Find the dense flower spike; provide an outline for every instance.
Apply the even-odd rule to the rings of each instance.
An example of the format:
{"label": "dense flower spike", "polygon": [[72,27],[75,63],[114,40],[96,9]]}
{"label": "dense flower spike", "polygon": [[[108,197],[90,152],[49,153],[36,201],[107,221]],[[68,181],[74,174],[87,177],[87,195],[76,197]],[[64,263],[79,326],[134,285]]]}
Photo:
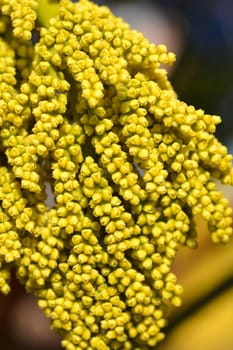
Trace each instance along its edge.
{"label": "dense flower spike", "polygon": [[[65,0],[54,6],[59,12],[49,21],[43,18],[42,2],[31,0],[1,0],[0,5],[0,147],[0,289],[3,294],[9,293],[12,267],[20,282],[37,297],[39,305],[51,320],[52,328],[63,335],[62,345],[68,350],[152,349],[164,337],[163,330],[166,324],[166,314],[169,304],[180,306],[182,289],[171,269],[177,251],[181,245],[196,247],[195,216],[199,214],[207,221],[214,242],[228,242],[232,233],[232,213],[227,201],[218,189],[215,179],[225,184],[233,184],[232,157],[214,135],[220,117],[205,114],[203,110],[196,110],[178,99],[161,65],[171,65],[176,57],[163,46],[151,44],[141,33],[131,29],[121,18],[115,17],[107,7],[100,7],[87,0],[81,0],[77,3]],[[49,198],[45,199],[49,188]]]}
{"label": "dense flower spike", "polygon": [[38,4],[36,0],[1,0],[1,13],[10,17],[13,29],[13,35],[20,40],[27,41],[31,40],[32,36],[32,30],[34,29],[37,16],[36,10]]}

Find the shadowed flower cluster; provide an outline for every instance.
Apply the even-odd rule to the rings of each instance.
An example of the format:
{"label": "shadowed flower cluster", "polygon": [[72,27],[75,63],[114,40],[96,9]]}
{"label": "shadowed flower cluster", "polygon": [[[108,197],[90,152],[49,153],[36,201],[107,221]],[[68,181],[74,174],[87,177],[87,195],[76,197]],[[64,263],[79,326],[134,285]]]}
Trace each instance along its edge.
{"label": "shadowed flower cluster", "polygon": [[[206,220],[214,242],[227,243],[232,232],[231,210],[227,201],[217,188],[216,179],[225,184],[233,184],[232,157],[214,135],[220,117],[208,115],[179,100],[168,80],[166,70],[160,66],[173,64],[175,57],[173,53],[168,53],[165,45],[153,45],[140,33],[131,29],[122,19],[114,16],[107,7],[100,7],[87,0],[74,3],[68,0],[61,0],[56,13],[47,26],[42,26],[37,19],[37,7],[41,1],[0,0],[0,149],[0,291],[6,295],[10,290],[10,277],[12,268],[27,291],[36,295],[40,307],[51,320],[52,328],[64,336],[62,344],[67,350],[150,349],[163,339],[167,308],[171,305],[180,306],[182,290],[170,268],[180,245],[196,247],[195,216],[199,214]],[[46,199],[48,186],[53,190],[54,206],[49,206]],[[36,43],[31,40],[34,34]]]}

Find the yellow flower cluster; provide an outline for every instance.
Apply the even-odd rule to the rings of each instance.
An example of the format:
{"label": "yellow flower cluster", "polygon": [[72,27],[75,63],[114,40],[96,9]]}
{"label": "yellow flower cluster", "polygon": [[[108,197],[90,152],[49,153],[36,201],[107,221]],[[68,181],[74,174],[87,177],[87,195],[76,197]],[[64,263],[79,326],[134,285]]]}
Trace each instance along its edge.
{"label": "yellow flower cluster", "polygon": [[[34,29],[35,23],[37,16],[36,12],[38,4],[36,0],[1,0],[0,7],[1,5],[1,15],[4,16],[9,16],[12,24],[14,36],[23,41],[27,41],[31,40],[32,36],[32,30]],[[2,18],[4,23],[3,17]]]}
{"label": "yellow flower cluster", "polygon": [[[6,295],[10,290],[10,275],[13,267],[20,282],[37,297],[39,305],[51,320],[52,328],[64,336],[62,344],[67,350],[141,350],[153,348],[164,336],[162,329],[166,326],[166,313],[169,304],[180,306],[182,289],[171,269],[179,245],[196,246],[195,216],[199,214],[207,220],[213,241],[227,243],[232,232],[232,213],[227,201],[218,190],[215,179],[225,184],[233,184],[232,157],[213,134],[221,118],[209,115],[179,100],[173,90],[161,65],[174,63],[175,56],[162,45],[155,46],[121,19],[113,15],[107,7],[100,7],[87,0],[73,3],[69,0],[61,0],[57,14],[46,27],[37,24],[39,32],[33,31],[37,15],[37,0],[1,0],[0,5],[0,204],[0,291]],[[49,187],[54,198],[53,206],[49,206],[46,198]],[[33,32],[36,43],[31,42]]]}

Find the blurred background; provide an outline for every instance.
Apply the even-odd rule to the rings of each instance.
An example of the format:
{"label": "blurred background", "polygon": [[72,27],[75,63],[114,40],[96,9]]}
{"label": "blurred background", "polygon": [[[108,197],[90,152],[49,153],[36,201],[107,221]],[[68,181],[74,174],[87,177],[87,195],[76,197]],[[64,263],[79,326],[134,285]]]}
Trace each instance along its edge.
{"label": "blurred background", "polygon": [[[132,28],[140,30],[155,44],[166,44],[169,50],[175,52],[177,57],[176,64],[169,71],[170,79],[180,99],[199,108],[203,108],[207,113],[221,115],[222,123],[217,130],[217,137],[228,146],[230,152],[233,153],[233,123],[232,119],[233,99],[233,1],[229,0],[129,0],[107,1],[95,0],[99,4],[108,5],[115,14],[122,17],[131,24]],[[184,286],[183,305],[179,308],[171,311],[166,340],[155,349],[162,350],[233,350],[233,243],[220,247],[212,244],[205,223],[197,218],[199,233],[199,250],[191,251],[185,248],[181,249],[173,268],[178,277],[179,282]],[[53,334],[49,329],[49,323],[36,305],[34,298],[25,294],[23,288],[14,280],[12,286],[12,293],[6,297],[0,296],[0,349],[9,350],[60,350],[59,337]],[[233,192],[231,188],[227,187],[222,189],[233,207]]]}

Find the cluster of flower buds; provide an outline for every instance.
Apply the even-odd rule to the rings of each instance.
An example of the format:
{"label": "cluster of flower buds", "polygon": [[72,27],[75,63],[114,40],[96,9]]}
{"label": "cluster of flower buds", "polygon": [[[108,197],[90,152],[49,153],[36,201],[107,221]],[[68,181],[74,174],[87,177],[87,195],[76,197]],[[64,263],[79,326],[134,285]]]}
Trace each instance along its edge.
{"label": "cluster of flower buds", "polygon": [[[227,243],[232,233],[232,212],[227,201],[217,187],[217,180],[225,184],[233,184],[232,157],[214,135],[220,117],[205,114],[203,110],[197,110],[178,99],[167,77],[167,72],[161,65],[171,65],[175,59],[175,54],[167,52],[165,45],[153,45],[140,32],[133,30],[120,18],[114,16],[109,8],[84,0],[74,3],[69,0],[61,0],[56,13],[47,26],[43,26],[37,8],[41,1],[27,0],[1,0],[0,6],[0,142],[0,291],[6,295],[10,290],[10,279],[12,267],[27,291],[36,295],[40,307],[51,320],[52,328],[64,336],[62,344],[67,350],[152,350],[164,336],[163,329],[166,325],[166,315],[169,305],[180,306],[182,289],[171,269],[178,249],[182,245],[196,248],[195,215],[201,215],[207,222],[213,241]],[[50,203],[46,200],[49,188]]]}

